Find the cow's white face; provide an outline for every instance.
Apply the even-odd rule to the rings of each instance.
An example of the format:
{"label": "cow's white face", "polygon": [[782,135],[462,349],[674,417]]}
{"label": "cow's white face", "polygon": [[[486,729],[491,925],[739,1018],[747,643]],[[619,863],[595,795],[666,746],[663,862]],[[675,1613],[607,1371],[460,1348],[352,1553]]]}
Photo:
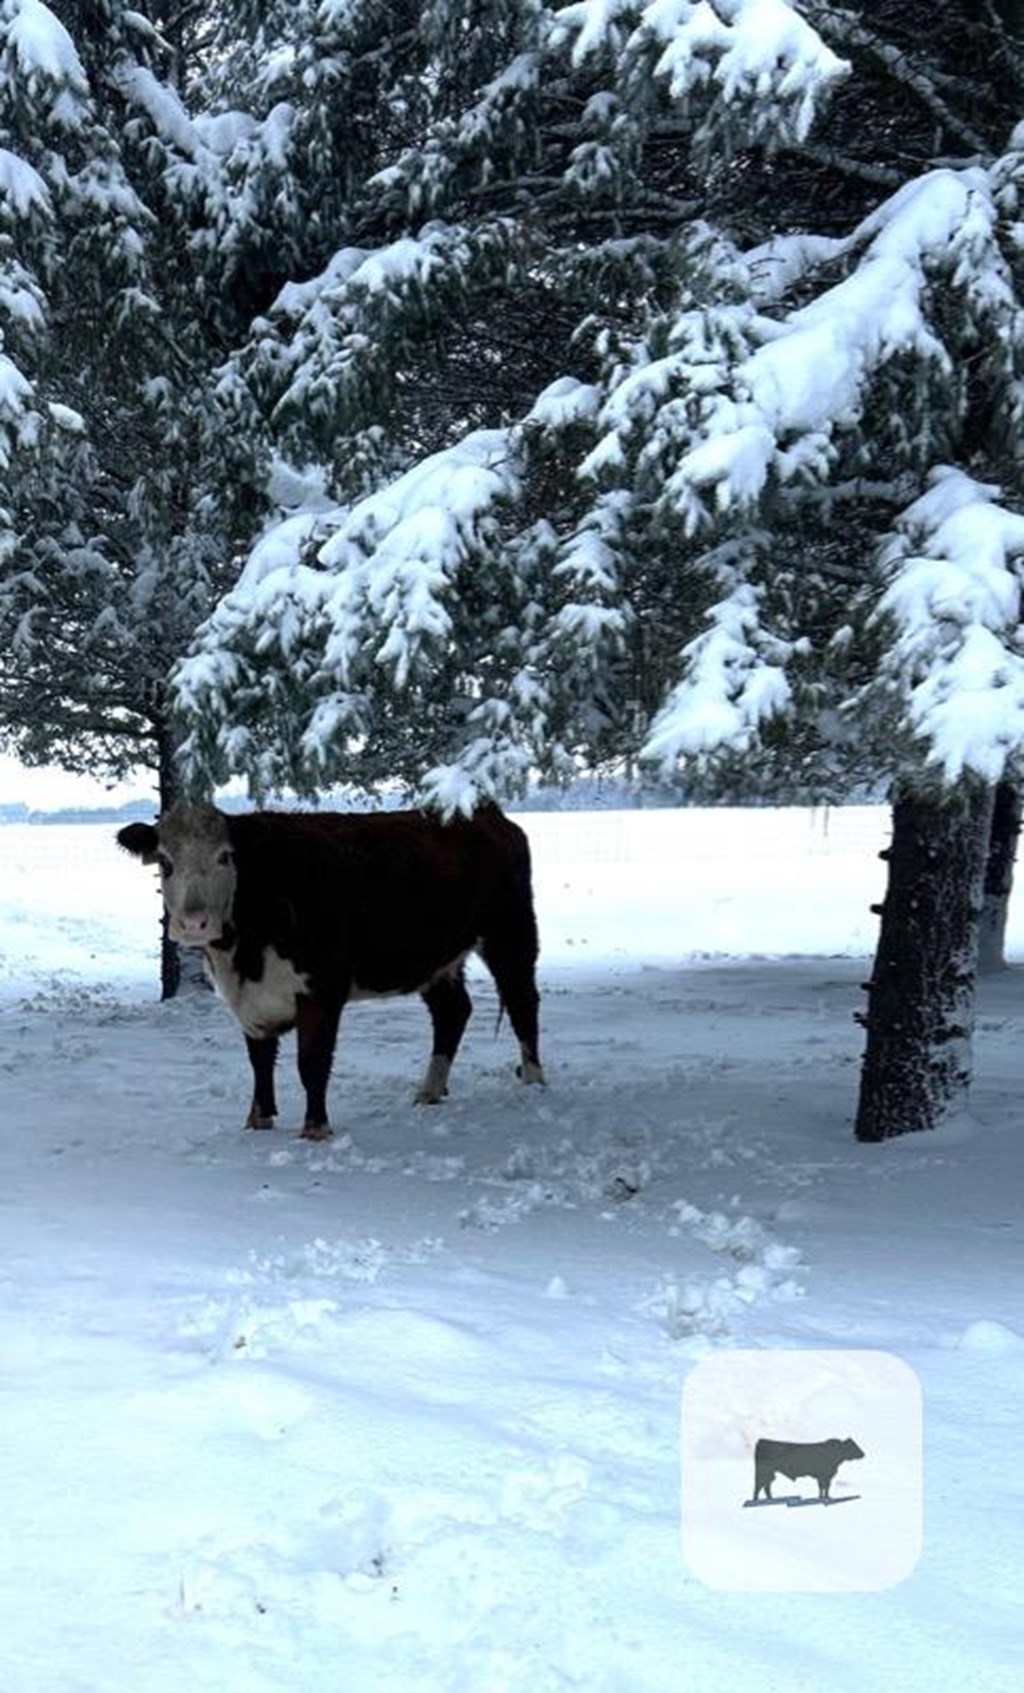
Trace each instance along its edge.
{"label": "cow's white face", "polygon": [[206,946],[223,938],[231,915],[238,877],[225,817],[211,805],[178,802],[153,827],[140,855],[159,866],[170,937],[183,945]]}

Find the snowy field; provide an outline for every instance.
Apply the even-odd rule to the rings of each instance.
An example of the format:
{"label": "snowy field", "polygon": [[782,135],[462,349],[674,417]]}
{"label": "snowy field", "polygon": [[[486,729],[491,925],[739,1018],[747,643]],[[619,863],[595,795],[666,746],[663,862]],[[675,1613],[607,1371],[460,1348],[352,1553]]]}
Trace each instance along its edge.
{"label": "snowy field", "polygon": [[[335,1141],[315,1146],[295,1138],[301,1108],[288,1047],[281,1067],[282,1126],[268,1135],[242,1132],[249,1080],[241,1035],[211,995],[160,1006],[156,999],[154,879],[115,851],[108,827],[0,828],[0,1502],[0,1688],[5,1693],[866,1693],[992,1693],[1021,1687],[1024,1537],[1022,1232],[1024,1008],[1019,969],[983,984],[970,1115],[940,1133],[862,1149],[851,1138],[861,1038],[853,1019],[874,937],[885,813],[615,813],[530,816],[540,915],[546,1090],[521,1088],[484,978],[447,1104],[426,1111],[409,1103],[426,1054],[427,1018],[416,1001],[346,1012],[332,1094]],[[877,1592],[712,1591],[686,1566],[680,1546],[680,1409],[682,1384],[701,1361],[730,1349],[877,1349],[907,1360],[925,1390],[924,1552],[909,1578]],[[876,1443],[835,1481],[846,1510],[741,1512],[735,1521],[827,1552],[886,1491]],[[1024,957],[1024,924],[1016,918],[1010,950]]]}

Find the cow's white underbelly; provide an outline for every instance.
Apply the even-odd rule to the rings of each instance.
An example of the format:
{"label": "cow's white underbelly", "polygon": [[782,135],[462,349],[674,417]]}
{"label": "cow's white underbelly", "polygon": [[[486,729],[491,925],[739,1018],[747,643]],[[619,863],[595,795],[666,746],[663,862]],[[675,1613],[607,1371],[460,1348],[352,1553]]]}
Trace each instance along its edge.
{"label": "cow's white underbelly", "polygon": [[296,970],[291,962],[280,955],[272,945],[264,950],[264,970],[259,982],[241,978],[234,965],[234,953],[214,948],[205,949],[205,957],[215,987],[237,1018],[247,1035],[260,1040],[295,1025],[297,995],[310,991],[308,978]]}
{"label": "cow's white underbelly", "polygon": [[[247,1035],[261,1039],[292,1027],[296,1020],[296,1001],[299,994],[309,993],[309,979],[269,945],[265,948],[263,973],[259,981],[241,978],[235,968],[234,953],[218,948],[204,948],[206,964],[215,988],[235,1015]],[[372,990],[353,982],[346,997],[348,1001],[390,998],[407,990]],[[440,978],[457,976],[469,953],[462,952],[439,969],[430,979],[415,990],[421,993]]]}

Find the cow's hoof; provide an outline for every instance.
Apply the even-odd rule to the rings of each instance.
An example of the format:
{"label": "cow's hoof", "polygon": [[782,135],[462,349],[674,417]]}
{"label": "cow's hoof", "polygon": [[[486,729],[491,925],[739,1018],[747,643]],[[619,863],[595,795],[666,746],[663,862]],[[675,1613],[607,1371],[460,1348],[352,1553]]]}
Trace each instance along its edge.
{"label": "cow's hoof", "polygon": [[332,1130],[329,1124],[306,1124],[301,1131],[300,1138],[312,1141],[322,1141],[332,1138]]}
{"label": "cow's hoof", "polygon": [[432,1105],[440,1103],[448,1094],[448,1079],[451,1067],[451,1059],[444,1055],[434,1053],[431,1058],[426,1071],[414,1098],[414,1102],[418,1104]]}
{"label": "cow's hoof", "polygon": [[526,1084],[546,1085],[546,1077],[541,1066],[531,1061],[526,1061],[516,1066],[516,1074]]}
{"label": "cow's hoof", "polygon": [[250,1130],[268,1130],[274,1127],[275,1119],[273,1115],[261,1115],[254,1111],[250,1111],[245,1123],[245,1127]]}

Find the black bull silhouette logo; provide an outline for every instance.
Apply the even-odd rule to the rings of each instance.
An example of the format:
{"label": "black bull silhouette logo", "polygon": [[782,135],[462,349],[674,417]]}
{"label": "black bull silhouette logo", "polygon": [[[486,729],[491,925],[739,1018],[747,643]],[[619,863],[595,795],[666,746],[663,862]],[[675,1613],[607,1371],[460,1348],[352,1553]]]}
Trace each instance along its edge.
{"label": "black bull silhouette logo", "polygon": [[840,1464],[864,1458],[864,1452],[853,1439],[834,1438],[820,1442],[804,1443],[778,1441],[762,1438],[755,1445],[755,1485],[753,1503],[757,1503],[762,1492],[766,1501],[772,1501],[771,1485],[779,1472],[794,1481],[801,1477],[811,1477],[818,1483],[819,1499],[829,1502],[831,1485]]}

